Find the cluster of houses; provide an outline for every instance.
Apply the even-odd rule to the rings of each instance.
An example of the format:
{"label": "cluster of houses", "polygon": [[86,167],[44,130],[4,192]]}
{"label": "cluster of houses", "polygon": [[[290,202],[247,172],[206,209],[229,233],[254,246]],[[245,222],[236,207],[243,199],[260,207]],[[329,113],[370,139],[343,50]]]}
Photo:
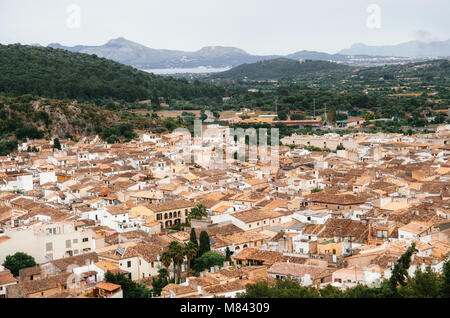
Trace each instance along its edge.
{"label": "cluster of houses", "polygon": [[[412,276],[416,269],[428,266],[439,273],[449,256],[450,210],[450,128],[443,126],[436,133],[411,136],[391,134],[367,134],[308,136],[292,135],[281,140],[285,146],[279,146],[279,166],[250,160],[244,162],[234,159],[221,166],[212,167],[202,162],[180,162],[174,159],[180,148],[177,144],[182,136],[174,133],[158,134],[142,132],[139,138],[128,143],[108,144],[97,138],[84,138],[79,141],[60,140],[61,150],[55,149],[52,140],[31,140],[20,145],[18,152],[0,158],[0,264],[10,255],[21,252],[31,255],[39,265],[22,269],[17,277],[0,266],[0,297],[123,297],[121,286],[105,282],[105,272],[120,273],[149,287],[163,266],[160,257],[172,241],[187,243],[192,229],[209,233],[211,250],[225,254],[229,249],[232,260],[193,276],[182,266],[182,283],[165,286],[160,297],[233,297],[251,283],[290,278],[305,286],[349,288],[358,284],[375,285],[388,278],[398,258],[415,242],[416,248],[409,271]],[[201,219],[189,219],[191,209],[203,204],[209,214]],[[203,140],[203,147],[214,147],[216,139]],[[328,151],[308,151],[312,145]],[[210,127],[222,132],[224,127]]]}

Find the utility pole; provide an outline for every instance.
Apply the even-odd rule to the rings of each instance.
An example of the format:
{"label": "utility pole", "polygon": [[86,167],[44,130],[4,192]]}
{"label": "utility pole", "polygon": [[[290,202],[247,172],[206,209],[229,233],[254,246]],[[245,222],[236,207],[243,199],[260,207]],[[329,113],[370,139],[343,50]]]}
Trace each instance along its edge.
{"label": "utility pole", "polygon": [[314,118],[316,117],[315,114],[315,97],[313,100],[313,103],[314,107],[313,105],[314,112],[313,110]]}
{"label": "utility pole", "polygon": [[277,102],[278,98],[276,96],[275,98],[275,107],[276,109],[275,110],[277,115],[278,115],[278,111]]}

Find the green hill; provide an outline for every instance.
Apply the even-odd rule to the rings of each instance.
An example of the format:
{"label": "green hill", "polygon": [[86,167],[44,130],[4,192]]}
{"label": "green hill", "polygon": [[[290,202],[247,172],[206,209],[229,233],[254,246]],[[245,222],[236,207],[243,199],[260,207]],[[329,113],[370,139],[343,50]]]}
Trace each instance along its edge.
{"label": "green hill", "polygon": [[413,63],[390,65],[374,67],[364,68],[357,72],[358,75],[370,80],[377,80],[381,78],[385,80],[410,80],[414,78],[426,82],[426,81],[434,83],[448,84],[450,69],[450,60],[440,59],[430,61]]}
{"label": "green hill", "polygon": [[230,79],[269,80],[284,80],[317,81],[323,78],[336,79],[342,78],[352,72],[354,68],[346,65],[326,61],[312,60],[299,61],[285,58],[280,58],[249,64],[244,64],[224,72],[211,75],[210,78],[215,79]]}
{"label": "green hill", "polygon": [[27,46],[15,44],[13,45],[0,45],[0,91],[10,95],[18,96],[28,94],[50,98],[88,100],[110,98],[131,102],[144,99],[153,99],[161,97],[185,100],[190,100],[201,97],[217,100],[224,95],[224,89],[219,87],[203,83],[190,84],[187,80],[158,76],[93,55],[69,52],[64,50],[42,47]]}
{"label": "green hill", "polygon": [[351,87],[355,85],[375,85],[376,87],[406,85],[449,85],[449,78],[450,64],[449,60],[441,59],[421,62],[370,67],[354,67],[327,61],[311,60],[300,61],[283,58],[278,59],[268,60],[250,64],[244,64],[225,72],[217,73],[210,75],[209,79],[230,80],[239,80],[260,81],[275,80],[287,83],[292,83],[294,82],[307,85],[314,84],[324,87],[334,86],[345,83],[343,86]]}

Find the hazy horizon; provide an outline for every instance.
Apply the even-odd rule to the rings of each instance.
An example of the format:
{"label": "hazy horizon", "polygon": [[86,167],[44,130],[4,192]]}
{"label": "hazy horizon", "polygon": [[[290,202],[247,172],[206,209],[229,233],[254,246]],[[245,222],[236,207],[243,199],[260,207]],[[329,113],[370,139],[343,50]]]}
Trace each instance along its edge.
{"label": "hazy horizon", "polygon": [[447,17],[450,7],[450,2],[442,0],[421,1],[417,0],[398,0],[394,2],[387,0],[348,0],[344,1],[320,0],[314,2],[287,0],[274,1],[268,0],[244,0],[212,1],[200,0],[184,1],[180,0],[152,1],[131,0],[127,2],[112,0],[89,1],[85,0],[0,0],[0,44],[17,43],[46,45],[57,42],[64,46],[85,45],[103,45],[112,39],[122,37],[151,48],[187,51],[194,52],[206,46],[219,46],[236,47],[256,55],[284,55],[304,50],[336,53],[356,43],[363,43],[367,45],[392,45],[417,40],[427,42],[442,41],[449,39],[450,21]]}

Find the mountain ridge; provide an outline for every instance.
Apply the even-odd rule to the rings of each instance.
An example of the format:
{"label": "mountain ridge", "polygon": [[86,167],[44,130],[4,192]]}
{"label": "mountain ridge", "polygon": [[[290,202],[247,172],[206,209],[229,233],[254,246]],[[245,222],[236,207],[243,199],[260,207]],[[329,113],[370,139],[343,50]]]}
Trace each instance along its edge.
{"label": "mountain ridge", "polygon": [[371,46],[363,43],[355,43],[350,48],[339,51],[338,54],[349,55],[362,55],[360,54],[376,56],[393,56],[416,57],[429,57],[433,56],[438,57],[446,57],[450,56],[450,39],[444,41],[424,42],[415,40],[392,45]]}
{"label": "mountain ridge", "polygon": [[[77,45],[72,47],[68,46],[64,46],[58,43],[50,43],[48,47],[63,49],[68,51],[81,53],[92,54],[142,69],[179,68],[212,67],[235,67],[239,65],[279,58],[323,60],[339,62],[350,65],[381,65],[385,63],[408,62],[413,62],[423,60],[424,56],[414,59],[407,56],[402,58],[392,59],[386,58],[394,55],[380,55],[366,54],[369,46],[356,44],[349,49],[345,49],[335,54],[314,51],[302,50],[286,55],[256,55],[250,54],[244,50],[239,48],[228,46],[206,46],[196,51],[188,51],[161,49],[155,49],[121,37],[113,39],[102,45],[92,46]],[[450,56],[450,48],[447,55]],[[420,49],[416,48],[415,53]],[[369,47],[374,50],[375,47]]]}

